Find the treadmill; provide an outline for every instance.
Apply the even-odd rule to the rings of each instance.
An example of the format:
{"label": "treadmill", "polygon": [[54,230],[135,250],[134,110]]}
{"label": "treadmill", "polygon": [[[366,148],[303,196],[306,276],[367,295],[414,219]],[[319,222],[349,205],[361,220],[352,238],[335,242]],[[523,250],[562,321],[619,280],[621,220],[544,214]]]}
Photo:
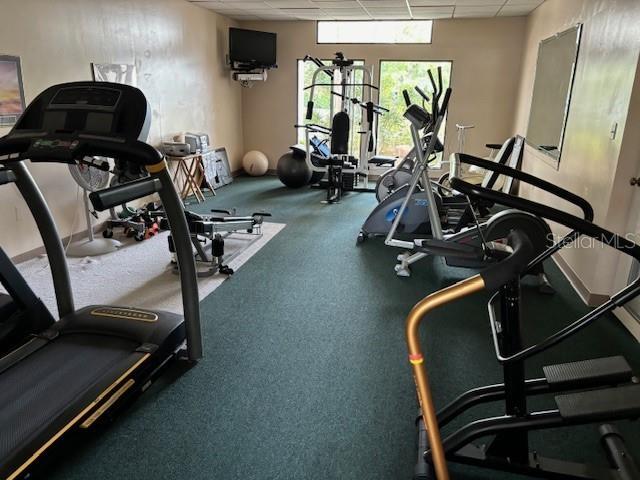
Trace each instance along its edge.
{"label": "treadmill", "polygon": [[[16,479],[30,477],[39,461],[58,452],[57,446],[75,432],[95,427],[146,388],[163,366],[176,357],[195,363],[202,355],[197,279],[189,232],[182,204],[175,190],[162,155],[154,148],[141,140],[150,122],[151,110],[143,93],[134,87],[104,82],[75,82],[49,87],[32,102],[9,134],[0,139],[0,178],[15,185],[27,204],[42,237],[52,274],[59,318],[53,322],[41,321],[45,328],[37,329],[38,321],[27,340],[0,359],[0,478]],[[63,247],[51,214],[25,163],[28,158],[32,162],[75,163],[93,155],[126,160],[144,166],[151,175],[141,180],[92,193],[89,198],[98,211],[155,193],[160,195],[170,226],[179,266],[184,315],[127,306],[91,305],[76,311]],[[5,269],[8,259],[3,251],[0,260],[0,278],[12,297],[14,307],[34,314],[32,299],[23,300],[12,285],[21,283],[19,272],[14,268]]]}

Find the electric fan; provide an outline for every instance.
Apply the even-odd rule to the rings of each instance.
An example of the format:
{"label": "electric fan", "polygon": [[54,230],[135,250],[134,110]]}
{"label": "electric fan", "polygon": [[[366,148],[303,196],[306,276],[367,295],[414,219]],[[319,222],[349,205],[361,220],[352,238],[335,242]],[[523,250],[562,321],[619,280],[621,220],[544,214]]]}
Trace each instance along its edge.
{"label": "electric fan", "polygon": [[106,158],[98,157],[86,158],[80,162],[68,165],[72,177],[83,191],[83,201],[88,235],[86,239],[72,243],[67,250],[67,255],[74,257],[94,256],[109,253],[118,249],[122,245],[119,241],[112,239],[94,237],[92,216],[98,217],[91,208],[89,200],[89,193],[106,188],[109,184],[110,174],[109,162]]}

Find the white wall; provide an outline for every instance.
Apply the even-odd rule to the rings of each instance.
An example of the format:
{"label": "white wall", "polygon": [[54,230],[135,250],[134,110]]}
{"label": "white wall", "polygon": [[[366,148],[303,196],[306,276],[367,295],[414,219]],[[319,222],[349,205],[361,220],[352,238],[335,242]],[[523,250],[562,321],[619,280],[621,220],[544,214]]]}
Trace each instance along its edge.
{"label": "white wall", "polygon": [[[522,72],[515,122],[515,132],[526,135],[539,41],[579,23],[584,24],[574,86],[559,170],[554,168],[540,158],[541,154],[528,147],[525,153],[524,170],[585,197],[595,207],[595,222],[622,234],[627,227],[631,194],[626,173],[632,165],[638,165],[638,151],[623,145],[637,137],[637,124],[627,124],[640,51],[640,3],[635,0],[548,0],[528,17]],[[585,289],[594,294],[606,295],[611,293],[621,256],[609,249],[594,248],[588,249],[571,248],[562,252],[562,258]],[[525,187],[523,195],[562,208],[567,207],[553,199]],[[614,139],[609,138],[613,123],[618,123],[618,136]]]}
{"label": "white wall", "polygon": [[[150,142],[154,144],[172,137],[175,133],[192,130],[210,132],[215,145],[225,145],[236,169],[243,149],[240,87],[231,80],[223,62],[226,52],[227,27],[236,23],[210,11],[181,0],[110,0],[106,1],[82,0],[1,0],[0,15],[3,21],[0,31],[0,53],[21,56],[25,92],[27,103],[47,87],[56,83],[91,79],[90,63],[135,63],[138,68],[138,85],[146,94],[152,107],[153,117]],[[52,210],[63,236],[70,234],[74,214],[78,215],[74,231],[84,230],[85,226],[76,195],[76,186],[64,165],[40,164],[33,166],[32,171]],[[12,256],[40,247],[41,242],[29,213],[13,186],[0,187],[0,244]],[[6,133],[7,129],[0,129],[0,135]]]}

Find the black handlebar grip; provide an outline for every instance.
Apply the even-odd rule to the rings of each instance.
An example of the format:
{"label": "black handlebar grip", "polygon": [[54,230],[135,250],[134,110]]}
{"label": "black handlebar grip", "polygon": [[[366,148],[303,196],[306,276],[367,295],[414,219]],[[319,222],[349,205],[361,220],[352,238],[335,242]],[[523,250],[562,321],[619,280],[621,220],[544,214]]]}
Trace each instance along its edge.
{"label": "black handlebar grip", "polygon": [[484,269],[480,274],[484,282],[486,291],[495,291],[503,285],[516,278],[526,269],[530,261],[535,257],[536,253],[532,243],[525,233],[519,230],[512,230],[507,237],[507,244],[512,248],[512,252],[507,258]]}
{"label": "black handlebar grip", "polygon": [[307,104],[306,119],[311,121],[313,113],[314,103],[313,101],[309,101]]}
{"label": "black handlebar grip", "polygon": [[429,102],[429,98],[426,94],[419,86],[414,86],[415,90],[419,93],[421,97],[423,97],[426,102]]}
{"label": "black handlebar grip", "polygon": [[428,75],[430,79],[432,86],[434,92],[437,92],[437,85],[434,78],[432,73],[431,70],[428,70]]}
{"label": "black handlebar grip", "polygon": [[446,113],[450,99],[452,91],[452,89],[448,88],[445,93],[441,108],[440,107],[439,113],[442,114]]}
{"label": "black handlebar grip", "polygon": [[368,102],[366,103],[367,123],[372,124],[374,120],[374,106],[373,102]]}
{"label": "black handlebar grip", "polygon": [[411,101],[410,96],[407,90],[405,88],[402,92],[406,106],[408,107],[411,105]]}
{"label": "black handlebar grip", "polygon": [[103,211],[126,203],[133,200],[147,196],[160,191],[162,187],[160,179],[152,177],[147,177],[142,179],[90,193],[89,198],[92,204],[97,211]]}

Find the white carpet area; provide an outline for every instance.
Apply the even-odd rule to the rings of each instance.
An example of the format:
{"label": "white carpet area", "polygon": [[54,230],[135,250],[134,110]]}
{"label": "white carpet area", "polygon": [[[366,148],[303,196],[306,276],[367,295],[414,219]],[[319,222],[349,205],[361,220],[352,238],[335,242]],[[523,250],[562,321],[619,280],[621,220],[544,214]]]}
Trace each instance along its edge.
{"label": "white carpet area", "polygon": [[[167,246],[168,231],[139,243],[131,239],[124,239],[125,246],[115,252],[100,256],[80,258],[67,258],[69,267],[76,308],[92,304],[103,304],[165,310],[182,314],[182,306],[179,277],[172,272],[171,255]],[[225,256],[234,258],[227,264],[233,269],[237,270],[284,228],[284,224],[264,223],[262,227],[262,237],[250,243],[255,236],[244,233],[235,233],[225,238]],[[31,287],[47,306],[53,314],[58,315],[49,265],[45,255],[19,264],[18,268]],[[217,274],[198,279],[200,300],[206,297],[225,281],[228,276]]]}

